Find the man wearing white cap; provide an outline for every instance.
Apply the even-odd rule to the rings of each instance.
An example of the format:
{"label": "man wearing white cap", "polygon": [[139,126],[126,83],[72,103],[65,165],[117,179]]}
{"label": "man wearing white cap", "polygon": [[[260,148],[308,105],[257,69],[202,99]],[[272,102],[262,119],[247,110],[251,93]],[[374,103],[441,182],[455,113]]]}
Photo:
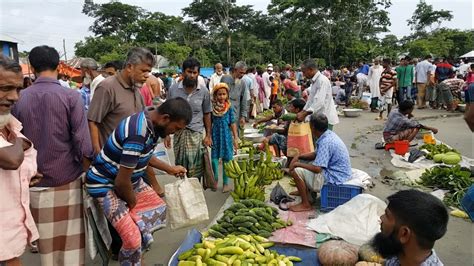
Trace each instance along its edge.
{"label": "man wearing white cap", "polygon": [[271,89],[271,85],[270,76],[272,76],[273,72],[273,66],[271,63],[267,65],[267,70],[262,76],[264,82],[265,98],[263,104],[264,109],[269,109],[270,107],[270,101]]}

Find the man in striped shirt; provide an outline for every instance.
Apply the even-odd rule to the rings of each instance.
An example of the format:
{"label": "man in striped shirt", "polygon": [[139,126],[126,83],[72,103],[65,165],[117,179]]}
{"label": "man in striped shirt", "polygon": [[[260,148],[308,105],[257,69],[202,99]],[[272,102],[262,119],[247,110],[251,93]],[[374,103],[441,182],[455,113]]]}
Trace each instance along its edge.
{"label": "man in striped shirt", "polygon": [[380,108],[380,113],[376,120],[382,120],[384,111],[387,110],[387,114],[390,114],[391,110],[392,102],[394,91],[397,87],[397,72],[391,68],[391,60],[387,58],[383,60],[383,64],[384,70],[381,75],[380,81],[381,103],[379,104]]}
{"label": "man in striped shirt", "polygon": [[[147,165],[164,171],[171,175],[182,176],[187,172],[183,166],[171,166],[151,156],[159,138],[164,138],[170,134],[182,129],[191,121],[192,115],[191,108],[187,101],[181,98],[168,100],[156,109],[150,109],[135,114],[124,119],[109,137],[101,151],[95,159],[86,175],[86,186],[90,195],[95,198],[103,210],[106,217],[117,231],[123,242],[119,255],[119,263],[129,265],[135,265],[140,263],[142,251],[146,249],[153,241],[152,232],[165,225],[166,211],[166,204],[152,188],[141,179],[146,176]],[[156,178],[148,179],[153,187],[156,182]]]}

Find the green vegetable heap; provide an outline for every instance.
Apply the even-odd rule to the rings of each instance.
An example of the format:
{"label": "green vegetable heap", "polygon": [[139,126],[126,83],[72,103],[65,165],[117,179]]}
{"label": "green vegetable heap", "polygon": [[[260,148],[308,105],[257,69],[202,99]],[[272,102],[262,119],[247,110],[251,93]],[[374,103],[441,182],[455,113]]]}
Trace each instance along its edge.
{"label": "green vegetable heap", "polygon": [[277,265],[288,266],[292,266],[294,262],[302,262],[301,258],[293,256],[287,256],[279,254],[275,251],[267,249],[275,244],[262,236],[254,235],[230,235],[224,238],[218,238],[214,241],[203,240],[202,243],[195,244],[193,248],[180,254],[178,258],[179,261],[178,266],[197,266],[208,265],[225,266],[270,265],[279,266]]}
{"label": "green vegetable heap", "polygon": [[447,145],[443,144],[425,144],[421,146],[420,145],[420,150],[422,150],[424,149],[428,151],[430,153],[426,155],[427,160],[428,159],[433,160],[434,156],[438,154],[445,154],[449,152],[460,154],[457,150],[449,148]]}
{"label": "green vegetable heap", "polygon": [[458,165],[452,167],[440,166],[436,166],[430,169],[428,169],[422,174],[420,184],[429,187],[443,189],[450,191],[445,195],[444,201],[446,205],[460,207],[460,202],[471,185],[474,184],[474,179],[471,175],[471,170],[462,168]]}
{"label": "green vegetable heap", "polygon": [[208,231],[209,235],[218,238],[223,238],[227,235],[232,234],[255,234],[264,237],[270,237],[273,231],[283,228],[292,224],[291,221],[287,223],[284,221],[278,218],[278,209],[268,206],[266,206],[264,202],[252,199],[246,199],[234,204],[224,211],[224,215],[218,220],[216,224],[210,227]]}

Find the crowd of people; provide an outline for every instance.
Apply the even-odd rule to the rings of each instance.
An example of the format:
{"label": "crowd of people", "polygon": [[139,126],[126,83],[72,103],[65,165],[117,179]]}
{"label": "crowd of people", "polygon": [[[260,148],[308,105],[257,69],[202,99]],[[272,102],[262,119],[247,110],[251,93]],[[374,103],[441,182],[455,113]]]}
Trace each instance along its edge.
{"label": "crowd of people", "polygon": [[[86,195],[93,198],[107,219],[104,228],[109,230],[112,238],[111,251],[122,265],[140,265],[143,253],[153,241],[153,231],[165,226],[166,208],[163,188],[155,176],[155,168],[177,177],[185,176],[203,178],[205,170],[204,155],[211,149],[211,165],[217,190],[219,163],[231,161],[242,137],[239,130],[263,111],[273,108],[273,115],[255,121],[255,125],[274,121],[285,128],[280,132],[268,135],[266,141],[275,147],[276,155],[285,156],[289,122],[281,119],[286,112],[292,113],[298,122],[309,121],[315,142],[315,152],[290,158],[288,166],[298,190],[293,193],[302,196],[302,203],[291,207],[292,212],[310,210],[309,193],[320,190],[324,183],[341,184],[351,178],[351,165],[347,147],[332,129],[339,121],[336,103],[349,104],[351,97],[364,97],[364,92],[370,91],[372,109],[382,115],[385,109],[389,115],[384,134],[386,142],[410,138],[421,128],[429,129],[436,133],[436,129],[411,121],[414,105],[411,100],[417,99],[418,109],[426,108],[426,100],[434,109],[443,106],[452,111],[452,95],[466,94],[466,104],[474,99],[473,86],[463,91],[464,82],[455,80],[452,66],[442,61],[434,67],[429,58],[413,66],[410,58],[404,58],[396,69],[392,69],[391,60],[375,60],[372,66],[361,63],[357,71],[346,68],[336,71],[330,67],[322,70],[313,59],[306,60],[295,70],[290,64],[281,69],[269,63],[265,69],[250,67],[243,61],[236,62],[226,73],[222,64],[216,64],[214,73],[208,80],[200,75],[200,61],[190,57],[182,63],[181,73],[175,77],[170,74],[150,75],[156,59],[146,48],[131,48],[124,62],[110,62],[101,67],[93,58],[83,59],[80,65],[82,84],[77,91],[67,87],[67,77],[58,75],[59,54],[53,47],[39,46],[30,51],[28,58],[36,78],[30,85],[23,78],[20,66],[8,58],[0,57],[0,172],[2,177],[1,194],[9,200],[1,208],[5,217],[1,222],[4,234],[0,239],[0,262],[18,266],[20,256],[26,247],[36,241],[43,265],[71,265],[84,264],[86,243],[84,223],[83,199]],[[404,206],[399,199],[410,195],[390,198],[389,210],[383,222],[393,227],[393,219],[402,219],[417,237],[427,231],[400,211]],[[169,165],[151,155],[159,141],[174,150],[175,164]],[[429,240],[421,245],[423,252],[445,233],[441,228],[435,236],[421,235]],[[405,233],[402,244],[415,245],[406,228],[396,222],[398,232]],[[222,192],[232,190],[224,170]],[[379,236],[377,244],[383,246],[389,239]],[[473,72],[467,72],[467,83],[473,83]],[[398,101],[398,109],[391,112],[391,105]],[[474,130],[473,117],[466,120]],[[416,200],[429,196],[415,194]],[[444,220],[434,226],[445,227]],[[429,204],[439,204],[429,197]]]}

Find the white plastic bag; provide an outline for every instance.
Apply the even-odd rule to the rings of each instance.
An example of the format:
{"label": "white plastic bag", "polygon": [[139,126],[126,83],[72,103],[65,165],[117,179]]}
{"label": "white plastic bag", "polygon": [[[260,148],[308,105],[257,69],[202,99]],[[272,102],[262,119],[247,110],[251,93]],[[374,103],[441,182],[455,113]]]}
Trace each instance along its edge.
{"label": "white plastic bag", "polygon": [[188,178],[187,177],[170,184],[166,184],[165,187],[166,202],[168,206],[168,222],[172,230],[183,227],[195,224],[209,219],[209,214],[202,187],[198,179],[196,178]]}

